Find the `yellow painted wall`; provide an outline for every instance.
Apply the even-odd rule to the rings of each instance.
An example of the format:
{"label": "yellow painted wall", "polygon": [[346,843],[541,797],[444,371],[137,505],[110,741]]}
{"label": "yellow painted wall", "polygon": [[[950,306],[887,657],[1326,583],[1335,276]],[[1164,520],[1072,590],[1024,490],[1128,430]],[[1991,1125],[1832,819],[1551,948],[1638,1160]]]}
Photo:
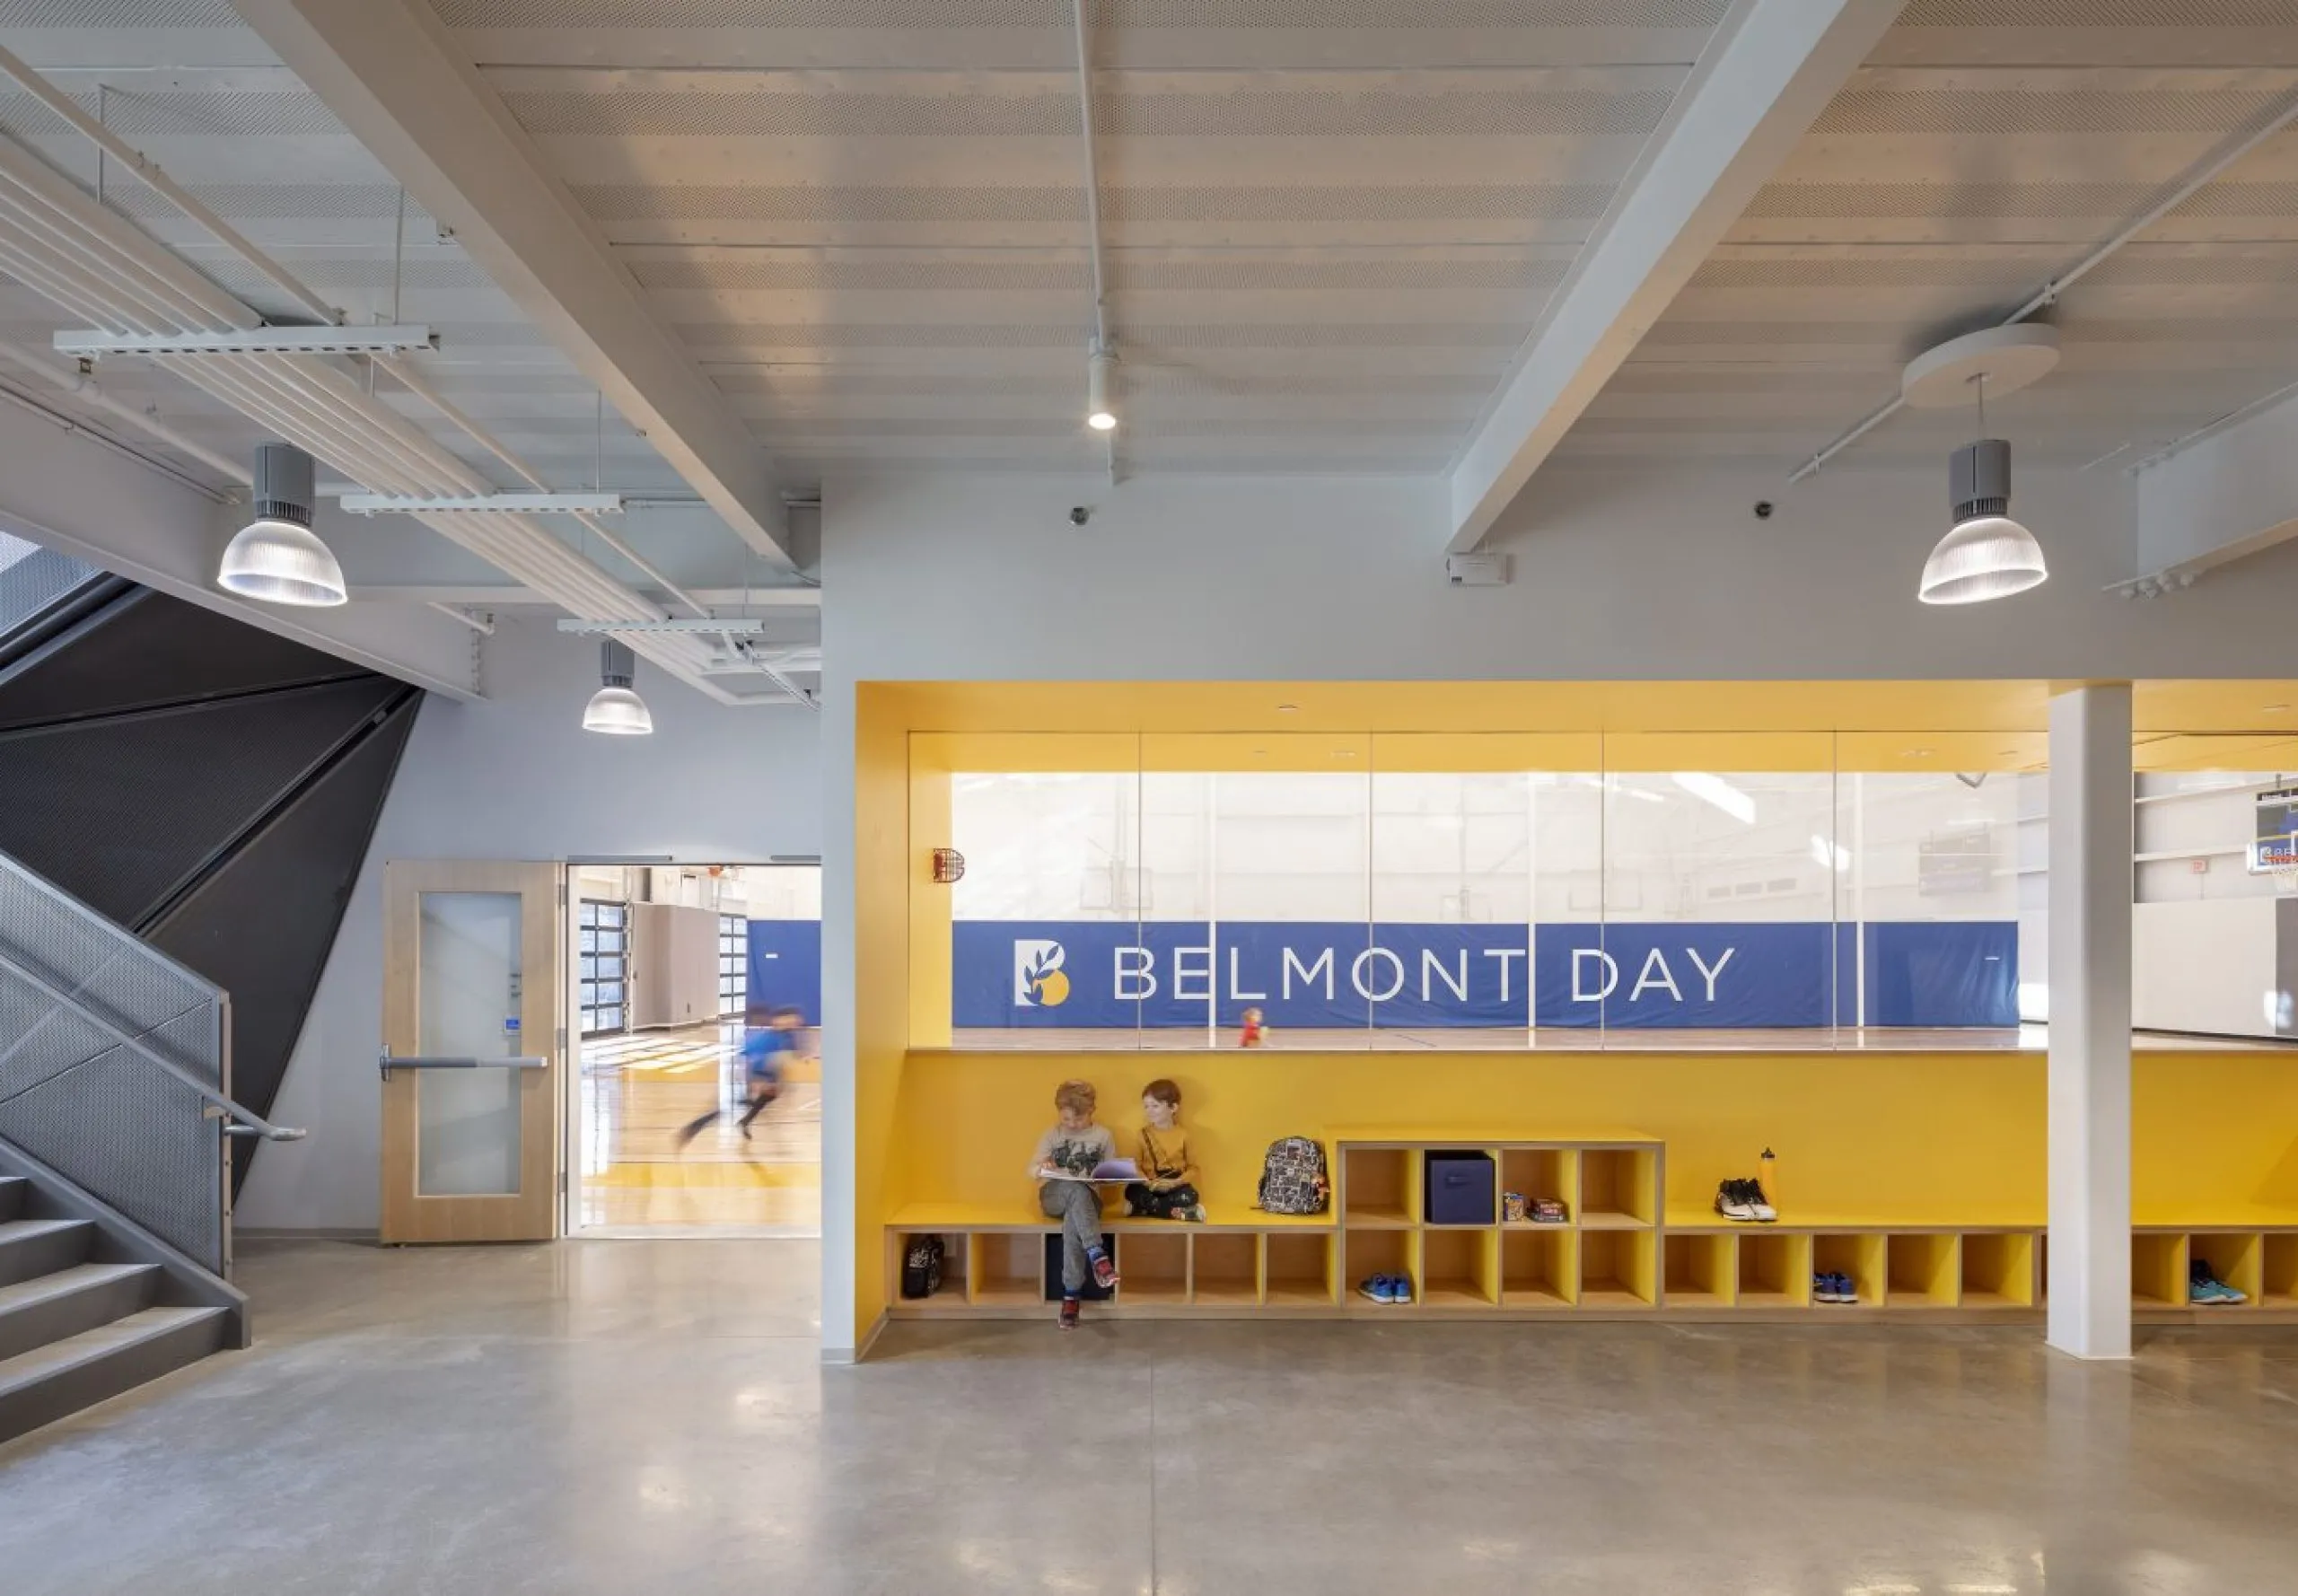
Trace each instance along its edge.
{"label": "yellow painted wall", "polygon": [[[1596,1053],[1334,1053],[1275,1050],[1249,1056],[1188,1053],[918,1053],[908,1062],[896,1133],[913,1200],[1027,1206],[1028,1183],[1020,1171],[1035,1135],[1051,1122],[1054,1085],[1074,1074],[1101,1088],[1102,1115],[1127,1150],[1140,1122],[1138,1088],[1160,1073],[1176,1079],[1210,1203],[1235,1214],[1248,1205],[1264,1147],[1278,1136],[1371,1124],[1478,1125],[1525,1136],[1608,1128],[1642,1130],[1666,1140],[1671,1206],[1703,1206],[1724,1177],[1751,1173],[1765,1145],[1778,1153],[1780,1198],[1803,1212],[1956,1223],[2040,1223],[2047,1205],[2045,1059],[2037,1053],[1718,1054]],[[2176,1208],[2189,1223],[2236,1206],[2287,1206],[2298,1221],[2298,1062],[2281,1056],[2144,1053],[2135,1063],[2136,1207]]]}
{"label": "yellow painted wall", "polygon": [[909,885],[912,874],[931,868],[922,860],[910,860],[909,776],[906,730],[880,689],[865,683],[857,688],[855,777],[855,1320],[857,1333],[866,1336],[886,1306],[882,1234],[888,1215],[910,1197],[899,1159],[893,1156],[908,1039]]}

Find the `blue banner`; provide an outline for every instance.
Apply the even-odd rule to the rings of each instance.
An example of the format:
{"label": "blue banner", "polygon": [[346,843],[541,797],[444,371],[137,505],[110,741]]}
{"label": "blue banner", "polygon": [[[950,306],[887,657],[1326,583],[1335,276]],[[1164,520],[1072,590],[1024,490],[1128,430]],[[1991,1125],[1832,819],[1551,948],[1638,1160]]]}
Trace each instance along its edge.
{"label": "blue banner", "polygon": [[[1855,1019],[1857,987],[1854,928],[1828,922],[1564,925],[1135,922],[960,920],[953,925],[953,1025],[964,1029],[1232,1028],[1253,1007],[1273,1026],[1295,1029],[1514,1027],[1530,1025],[1623,1028],[1811,1028]],[[1875,923],[1864,926],[1869,1022],[1948,1027],[2016,1024],[2016,926],[2012,922]]]}
{"label": "blue banner", "polygon": [[808,1027],[821,1023],[820,925],[818,920],[750,920],[747,924],[746,1006],[753,1018],[784,1005],[799,1008]]}

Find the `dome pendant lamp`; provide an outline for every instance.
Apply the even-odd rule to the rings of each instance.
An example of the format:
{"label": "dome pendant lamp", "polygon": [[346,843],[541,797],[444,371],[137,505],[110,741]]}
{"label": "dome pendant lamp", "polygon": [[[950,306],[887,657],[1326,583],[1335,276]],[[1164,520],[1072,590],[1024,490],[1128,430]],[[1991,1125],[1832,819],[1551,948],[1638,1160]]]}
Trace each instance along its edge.
{"label": "dome pendant lamp", "polygon": [[2028,529],[2007,515],[2012,456],[2007,441],[1985,438],[1956,451],[1950,460],[1951,498],[1955,525],[1934,548],[1924,566],[1918,595],[1923,603],[1938,605],[1975,603],[2013,595],[2040,584],[2048,574],[2042,549]]}
{"label": "dome pendant lamp", "polygon": [[1978,603],[2023,592],[2042,583],[2048,574],[2042,551],[2032,533],[2007,514],[2011,492],[2011,447],[2006,441],[1986,437],[1985,401],[1990,388],[1998,394],[2020,390],[2048,374],[2060,360],[2059,335],[2047,324],[2021,322],[1983,329],[1950,340],[1916,357],[1902,373],[1902,401],[1916,408],[1952,408],[1976,396],[1979,440],[1954,452],[1950,460],[1951,530],[1932,552],[1922,573],[1917,596],[1927,605]]}
{"label": "dome pendant lamp", "polygon": [[632,686],[635,677],[635,655],[627,645],[610,639],[601,644],[601,687],[586,704],[582,724],[585,731],[611,735],[646,735],[653,732],[650,711]]}
{"label": "dome pendant lamp", "polygon": [[346,604],[348,592],[339,565],[329,548],[311,530],[315,493],[314,461],[306,452],[286,443],[266,443],[258,448],[253,477],[253,519],[232,539],[224,554],[216,580],[221,589],[242,597],[288,606],[329,607]]}

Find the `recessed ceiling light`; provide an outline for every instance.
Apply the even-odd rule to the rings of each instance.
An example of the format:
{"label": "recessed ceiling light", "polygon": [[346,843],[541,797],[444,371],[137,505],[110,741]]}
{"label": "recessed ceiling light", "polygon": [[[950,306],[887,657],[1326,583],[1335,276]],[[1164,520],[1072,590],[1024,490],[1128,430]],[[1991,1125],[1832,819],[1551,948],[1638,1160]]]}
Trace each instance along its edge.
{"label": "recessed ceiling light", "polygon": [[1298,706],[1291,703],[1280,703],[1276,707],[1278,714],[1294,714],[1298,712]]}
{"label": "recessed ceiling light", "polygon": [[2017,749],[2004,749],[1998,751],[2002,757],[2015,757],[2019,755],[2021,750]]}
{"label": "recessed ceiling light", "polygon": [[1928,748],[1912,748],[1902,751],[1902,757],[1912,758],[1927,758],[1931,756],[1934,750]]}
{"label": "recessed ceiling light", "polygon": [[1335,751],[1335,759],[1346,759],[1355,758],[1354,750],[1339,750]]}
{"label": "recessed ceiling light", "polygon": [[2261,713],[2269,715],[2287,713],[2290,706],[2286,704],[2276,704],[2262,706]]}

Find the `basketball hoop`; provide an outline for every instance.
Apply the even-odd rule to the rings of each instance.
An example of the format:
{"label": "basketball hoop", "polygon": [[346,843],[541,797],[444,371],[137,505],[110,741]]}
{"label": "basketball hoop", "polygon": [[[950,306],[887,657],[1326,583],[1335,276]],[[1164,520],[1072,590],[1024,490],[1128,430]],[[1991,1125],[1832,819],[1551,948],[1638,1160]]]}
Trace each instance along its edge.
{"label": "basketball hoop", "polygon": [[2276,895],[2298,895],[2298,832],[2258,839],[2249,846],[2248,868],[2251,874],[2269,875],[2275,879]]}

